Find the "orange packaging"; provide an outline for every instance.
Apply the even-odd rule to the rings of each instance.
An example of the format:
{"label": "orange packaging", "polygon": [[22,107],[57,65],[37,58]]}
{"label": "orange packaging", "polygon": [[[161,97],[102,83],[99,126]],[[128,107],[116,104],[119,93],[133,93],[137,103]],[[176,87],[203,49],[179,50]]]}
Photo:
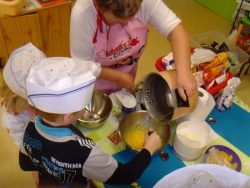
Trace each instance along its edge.
{"label": "orange packaging", "polygon": [[223,52],[218,54],[217,54],[213,60],[212,61],[212,62],[205,66],[203,72],[204,70],[204,81],[206,85],[208,85],[214,80],[218,77],[222,75],[225,69],[227,68],[228,64],[228,57],[227,53]]}

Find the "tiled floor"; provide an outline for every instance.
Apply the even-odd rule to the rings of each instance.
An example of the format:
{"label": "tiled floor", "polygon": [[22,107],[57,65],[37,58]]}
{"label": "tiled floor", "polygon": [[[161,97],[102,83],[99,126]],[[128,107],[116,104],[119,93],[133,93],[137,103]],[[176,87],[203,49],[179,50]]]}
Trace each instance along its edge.
{"label": "tiled floor", "polygon": [[[208,31],[217,30],[224,35],[228,36],[231,28],[231,24],[223,18],[217,15],[193,0],[165,0],[166,4],[182,19],[185,27],[191,36],[192,35],[208,32]],[[24,172],[20,170],[18,163],[18,150],[6,132],[0,127],[0,188],[34,188],[35,186],[33,179],[30,172]],[[150,26],[149,25],[150,30],[148,44],[144,53],[140,61],[138,74],[136,79],[137,81],[143,77],[147,73],[152,72],[156,72],[155,65],[156,59],[169,53],[171,50],[170,46],[161,35]],[[250,99],[249,101],[250,91],[250,70],[248,75],[243,75],[240,77],[242,82],[238,88],[237,87],[236,95],[246,103],[250,106]]]}

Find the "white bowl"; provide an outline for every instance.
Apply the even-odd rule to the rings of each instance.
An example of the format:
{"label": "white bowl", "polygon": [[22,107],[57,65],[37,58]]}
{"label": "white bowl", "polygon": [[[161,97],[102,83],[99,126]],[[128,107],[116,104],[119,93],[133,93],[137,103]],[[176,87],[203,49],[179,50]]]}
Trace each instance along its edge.
{"label": "white bowl", "polygon": [[192,120],[188,121],[185,121],[181,123],[177,126],[176,133],[174,137],[173,146],[173,151],[176,156],[183,160],[194,160],[198,158],[202,154],[206,147],[209,141],[210,137],[210,129],[206,122],[202,122],[197,120]]}

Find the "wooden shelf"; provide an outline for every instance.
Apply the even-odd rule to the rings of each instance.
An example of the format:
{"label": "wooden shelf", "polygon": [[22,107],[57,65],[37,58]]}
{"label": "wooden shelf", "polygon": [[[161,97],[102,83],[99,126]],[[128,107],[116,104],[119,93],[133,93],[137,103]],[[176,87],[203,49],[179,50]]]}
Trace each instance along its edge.
{"label": "wooden shelf", "polygon": [[71,0],[66,2],[60,3],[54,5],[32,9],[25,12],[21,12],[16,16],[0,16],[0,57],[2,60],[2,66],[4,66],[13,50],[26,44],[30,42],[45,53],[45,55],[49,57],[54,56],[65,56],[70,57],[69,40],[70,21],[70,17],[72,5]]}

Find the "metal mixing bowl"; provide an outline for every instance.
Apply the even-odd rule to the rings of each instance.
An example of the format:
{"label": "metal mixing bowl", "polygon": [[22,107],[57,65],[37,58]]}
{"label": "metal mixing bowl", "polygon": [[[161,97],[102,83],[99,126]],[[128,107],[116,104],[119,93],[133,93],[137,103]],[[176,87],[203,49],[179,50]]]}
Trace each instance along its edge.
{"label": "metal mixing bowl", "polygon": [[88,128],[96,128],[102,126],[105,122],[109,116],[112,110],[113,106],[112,101],[108,95],[100,91],[96,90],[94,90],[91,101],[85,109],[87,111],[78,119],[77,123],[82,126]]}
{"label": "metal mixing bowl", "polygon": [[140,128],[142,127],[148,129],[149,131],[153,131],[153,130],[157,131],[160,137],[162,142],[162,146],[156,151],[159,151],[163,149],[168,143],[171,135],[171,131],[169,125],[165,123],[165,124],[159,122],[154,120],[146,111],[140,110],[142,111],[138,111],[132,112],[127,115],[123,117],[119,124],[119,132],[122,139],[126,145],[128,149],[134,152],[138,153],[140,150],[141,149],[136,149],[132,146],[127,143],[126,138],[124,138],[124,136],[129,129],[130,129],[131,132],[131,127],[140,124]]}

